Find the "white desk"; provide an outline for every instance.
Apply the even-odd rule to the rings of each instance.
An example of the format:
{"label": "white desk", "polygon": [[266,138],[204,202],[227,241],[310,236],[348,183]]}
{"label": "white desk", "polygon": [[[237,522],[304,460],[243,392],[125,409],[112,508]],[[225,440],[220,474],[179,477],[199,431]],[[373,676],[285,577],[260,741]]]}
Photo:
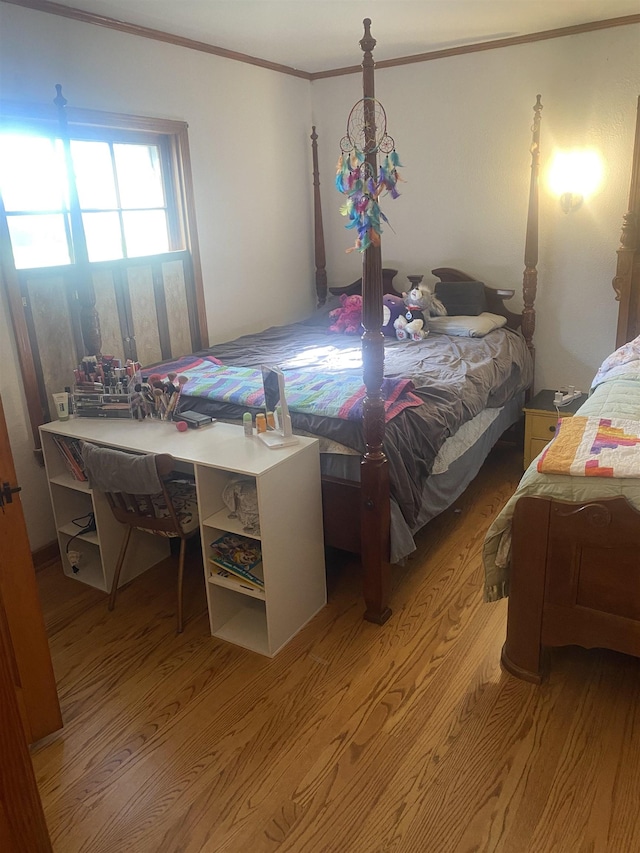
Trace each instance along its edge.
{"label": "white desk", "polygon": [[[170,453],[183,469],[195,473],[211,634],[271,657],[326,604],[326,595],[318,441],[301,436],[296,445],[270,450],[255,437],[246,439],[242,427],[218,423],[180,433],[172,422],[70,418],[67,422],[56,421],[40,427],[47,475],[65,573],[105,591],[109,591],[123,534],[102,494],[91,491],[85,483],[74,480],[52,436],[65,436],[134,452]],[[241,529],[237,520],[230,518],[221,496],[227,482],[238,474],[256,479],[260,520],[260,538],[265,582],[265,591],[251,592],[219,578],[209,571],[208,549],[211,542],[227,531],[250,535]],[[169,553],[167,541],[137,530],[122,573],[122,585]],[[71,520],[94,511],[97,531],[74,540],[73,547],[82,554],[77,575],[65,559],[66,544],[77,529]]]}

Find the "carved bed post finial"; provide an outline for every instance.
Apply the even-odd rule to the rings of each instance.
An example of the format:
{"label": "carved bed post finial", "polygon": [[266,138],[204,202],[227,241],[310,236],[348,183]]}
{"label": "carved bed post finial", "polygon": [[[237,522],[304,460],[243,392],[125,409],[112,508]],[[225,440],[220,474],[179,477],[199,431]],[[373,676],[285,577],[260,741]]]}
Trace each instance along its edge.
{"label": "carved bed post finial", "polygon": [[68,102],[62,93],[62,88],[61,84],[55,84],[56,96],[53,101],[59,111],[63,110],[66,106]]}
{"label": "carved bed post finial", "polygon": [[371,35],[370,29],[371,23],[371,19],[367,18],[363,20],[364,31],[364,35],[360,42],[361,49],[365,53],[371,53],[375,47],[377,42]]}
{"label": "carved bed post finial", "polygon": [[56,96],[53,100],[58,112],[58,120],[67,170],[70,201],[69,210],[73,251],[73,263],[71,271],[75,291],[79,305],[79,316],[84,353],[78,353],[79,357],[85,355],[99,355],[101,351],[101,335],[95,295],[84,233],[84,229],[71,153],[66,108],[68,102],[62,93],[61,84],[55,84]]}
{"label": "carved bed post finial", "polygon": [[326,261],[320,189],[318,158],[318,149],[316,127],[312,125],[312,132],[311,136],[312,144],[314,214],[314,237],[315,259],[315,283],[317,298],[317,307],[323,306],[327,298],[327,284]]}
{"label": "carved bed post finial", "polygon": [[532,128],[531,161],[531,174],[524,260],[525,264],[523,279],[523,294],[522,331],[529,349],[533,353],[533,336],[535,328],[535,310],[534,305],[537,291],[538,235],[539,204],[538,187],[538,181],[540,162],[540,134],[541,112],[543,108],[540,93],[533,108],[534,112],[534,118]]}

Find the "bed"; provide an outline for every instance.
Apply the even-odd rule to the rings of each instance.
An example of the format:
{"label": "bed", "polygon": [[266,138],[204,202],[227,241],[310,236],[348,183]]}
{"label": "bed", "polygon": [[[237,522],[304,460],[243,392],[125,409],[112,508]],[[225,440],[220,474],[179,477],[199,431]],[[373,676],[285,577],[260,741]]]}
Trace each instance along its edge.
{"label": "bed", "polygon": [[[326,382],[358,379],[357,417],[333,417],[298,409],[289,401],[295,431],[318,436],[321,444],[325,544],[359,554],[363,568],[364,618],[382,625],[390,616],[390,564],[401,562],[415,548],[413,536],[428,521],[451,504],[473,478],[499,436],[520,419],[524,396],[532,381],[536,286],[539,144],[541,103],[539,95],[534,110],[530,190],[523,285],[523,312],[510,312],[504,304],[515,292],[481,285],[485,314],[499,318],[502,324],[481,337],[473,337],[464,329],[456,334],[434,331],[423,341],[400,342],[383,334],[383,294],[396,292],[392,283],[396,271],[383,269],[379,239],[363,251],[362,279],[328,294],[317,167],[317,133],[311,133],[314,168],[317,312],[307,320],[215,346],[173,363],[153,366],[154,372],[185,371],[193,378],[184,388],[180,408],[197,410],[225,420],[240,420],[244,411],[252,410],[250,389],[244,398],[218,397],[198,388],[197,368],[209,373],[218,360],[231,370],[255,370],[262,364],[279,365],[285,372],[288,395],[306,369],[326,377]],[[376,105],[374,86],[373,40],[368,19],[364,20],[363,55],[364,162],[372,174],[377,174]],[[362,336],[327,335],[328,316],[342,292],[362,294]],[[479,292],[475,275],[442,266],[432,271],[438,281]],[[390,413],[389,402],[399,386],[405,387],[414,402]],[[399,290],[409,290],[408,285],[400,283]]]}
{"label": "bed", "polygon": [[[390,562],[399,563],[415,549],[413,534],[456,498],[477,470],[490,446],[519,419],[525,391],[532,381],[531,359],[522,335],[510,329],[499,328],[480,338],[444,334],[433,331],[421,341],[404,342],[385,337],[385,427],[384,450],[390,475]],[[358,526],[344,524],[344,507],[336,517],[334,500],[342,485],[352,503],[366,446],[362,423],[362,354],[359,336],[330,334],[328,311],[333,303],[329,300],[326,306],[306,321],[273,328],[229,342],[152,369],[163,376],[171,370],[189,378],[181,397],[181,411],[193,410],[227,421],[240,422],[245,410],[257,415],[263,404],[253,405],[261,383],[260,365],[277,365],[284,371],[294,432],[319,437],[325,498],[325,538],[328,544],[360,554]],[[325,404],[309,397],[319,382],[329,399]],[[340,393],[335,405],[346,416],[321,414],[332,410],[335,387]],[[465,460],[457,461],[461,451],[467,451]]]}
{"label": "bed", "polygon": [[[640,657],[640,450],[633,434],[640,432],[640,242],[638,228],[640,221],[640,99],[628,213],[624,215],[622,236],[613,286],[619,303],[616,350],[607,358],[594,378],[591,395],[575,414],[582,422],[571,427],[572,432],[597,423],[624,426],[626,470],[619,472],[612,466],[608,476],[575,475],[581,468],[551,467],[544,453],[531,463],[514,494],[489,529],[484,543],[485,599],[490,602],[508,596],[507,632],[501,658],[505,670],[518,677],[538,684],[549,671],[549,648],[571,645],[606,648]],[[561,420],[552,444],[561,448],[571,419]],[[595,456],[602,454],[593,437],[581,445]],[[590,458],[585,464],[599,466],[601,461]]]}

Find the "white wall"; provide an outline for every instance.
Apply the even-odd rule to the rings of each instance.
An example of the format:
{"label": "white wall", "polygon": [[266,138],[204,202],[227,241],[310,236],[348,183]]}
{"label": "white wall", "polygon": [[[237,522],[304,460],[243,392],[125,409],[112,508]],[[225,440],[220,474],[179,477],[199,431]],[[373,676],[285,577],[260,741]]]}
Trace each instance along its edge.
{"label": "white wall", "polygon": [[[221,341],[280,322],[292,321],[311,312],[314,304],[311,156],[311,88],[307,81],[253,66],[10,5],[0,2],[0,98],[48,103],[55,95],[54,84],[61,83],[69,103],[75,106],[188,121],[190,146],[210,343]],[[56,538],[44,475],[32,456],[32,444],[4,293],[0,305],[0,354],[3,360],[0,386],[26,514],[31,546],[36,548]]]}
{"label": "white wall", "polygon": [[[400,270],[393,284],[406,289],[408,273],[422,273],[431,282],[430,270],[439,266],[456,266],[495,286],[516,288],[515,309],[520,310],[530,168],[531,125],[536,94],[542,94],[539,272],[536,342],[536,386],[553,388],[565,382],[586,389],[602,359],[614,348],[617,308],[612,286],[622,219],[628,199],[637,98],[640,91],[640,24],[376,71],[376,95],[387,111],[388,127],[404,165],[400,198],[382,203],[393,229],[386,227],[382,238],[383,264]],[[343,252],[353,242],[338,211],[342,199],[331,183],[351,104],[363,96],[359,74],[313,82],[313,112],[319,138],[328,277],[331,285],[352,280],[361,275],[361,257]],[[601,190],[576,213],[564,214],[545,186],[544,166],[549,164],[554,149],[591,145],[601,151],[606,171]],[[354,36],[354,62],[359,48]],[[379,41],[385,36],[372,30]]]}

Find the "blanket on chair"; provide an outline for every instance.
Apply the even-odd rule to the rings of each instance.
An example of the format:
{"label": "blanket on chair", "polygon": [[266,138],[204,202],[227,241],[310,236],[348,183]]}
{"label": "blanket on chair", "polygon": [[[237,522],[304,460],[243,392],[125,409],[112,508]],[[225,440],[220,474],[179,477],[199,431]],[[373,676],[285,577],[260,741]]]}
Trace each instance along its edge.
{"label": "blanket on chair", "polygon": [[[287,403],[290,410],[304,413],[357,421],[363,418],[363,402],[366,392],[361,377],[342,372],[329,373],[310,369],[285,369],[284,373]],[[189,361],[185,358],[162,367],[161,377],[174,370],[189,379],[183,387],[184,394],[255,408],[264,407],[264,398],[261,369],[224,365],[214,358],[210,356]],[[422,401],[414,392],[411,380],[384,378],[382,386],[384,400],[385,418],[387,422],[408,407],[421,405]]]}
{"label": "blanket on chair", "polygon": [[629,477],[640,478],[640,422],[621,418],[610,418],[576,416],[560,419],[554,437],[544,450],[537,464],[539,473],[594,477]]}

